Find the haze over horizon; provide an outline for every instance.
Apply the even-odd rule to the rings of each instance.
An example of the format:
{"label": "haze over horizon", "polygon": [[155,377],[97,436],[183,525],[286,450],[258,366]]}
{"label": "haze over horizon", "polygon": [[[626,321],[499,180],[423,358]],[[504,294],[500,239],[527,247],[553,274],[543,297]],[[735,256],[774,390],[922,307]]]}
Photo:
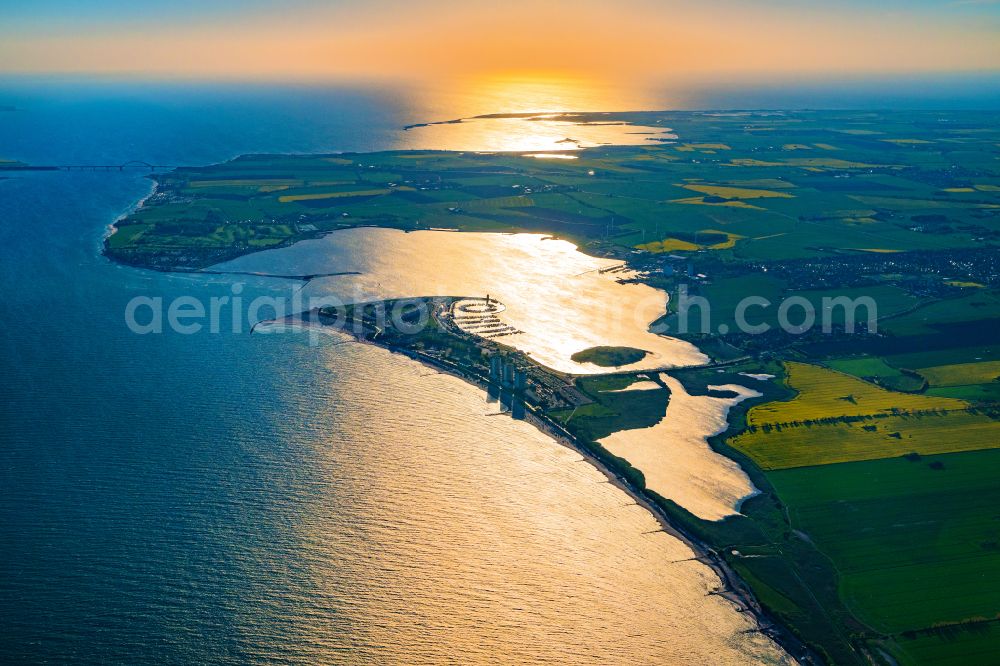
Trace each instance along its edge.
{"label": "haze over horizon", "polygon": [[777,79],[997,72],[1000,68],[1000,3],[989,0],[892,0],[874,5],[853,0],[838,3],[767,0],[749,6],[729,0],[653,2],[646,0],[624,0],[613,5],[590,1],[508,2],[502,10],[480,4],[468,6],[433,0],[415,3],[297,0],[287,3],[224,0],[206,7],[189,0],[167,4],[139,6],[119,0],[104,0],[83,6],[66,0],[46,0],[0,7],[0,74],[52,74],[285,81],[470,78],[487,76],[578,77],[599,80]]}

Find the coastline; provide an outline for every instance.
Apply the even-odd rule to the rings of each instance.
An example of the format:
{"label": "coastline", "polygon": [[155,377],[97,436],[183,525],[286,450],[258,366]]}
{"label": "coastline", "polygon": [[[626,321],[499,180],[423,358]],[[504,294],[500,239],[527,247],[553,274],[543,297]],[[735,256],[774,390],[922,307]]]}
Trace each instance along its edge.
{"label": "coastline", "polygon": [[[110,244],[110,240],[119,230],[122,223],[145,208],[152,199],[161,193],[161,182],[158,177],[162,173],[155,173],[144,176],[153,182],[149,192],[143,196],[106,226],[99,240],[100,245],[99,254],[115,264],[138,269],[155,271],[163,273],[197,273],[202,272],[211,273],[207,269],[217,264],[260,251],[263,248],[252,248],[242,251],[222,253],[201,265],[186,267],[170,263],[160,264],[134,259],[127,254],[115,251]],[[325,231],[317,231],[299,234],[267,249],[273,249],[290,246],[303,240],[319,238],[331,232]],[[362,225],[345,225],[341,228],[349,228]]]}
{"label": "coastline", "polygon": [[[197,273],[218,264],[262,251],[289,247],[301,241],[321,238],[333,232],[366,227],[396,229],[405,233],[416,231],[439,231],[462,232],[467,230],[455,227],[412,227],[401,222],[381,222],[376,224],[371,222],[338,220],[334,229],[297,230],[295,234],[265,247],[244,246],[212,248],[213,252],[195,257],[173,256],[177,253],[163,253],[154,260],[141,254],[135,254],[134,248],[117,248],[111,246],[110,239],[127,222],[147,207],[157,205],[157,197],[169,195],[169,188],[165,186],[162,178],[175,174],[181,169],[190,169],[195,167],[178,167],[169,171],[153,173],[146,176],[153,184],[151,191],[142,197],[137,202],[108,225],[101,242],[101,254],[113,262],[135,268],[165,272],[180,272]],[[614,245],[605,244],[598,251],[573,234],[552,230],[541,232],[552,238],[567,241],[574,244],[578,251],[588,256],[597,258],[623,260],[627,258],[627,254]],[[463,154],[458,151],[443,149],[426,150],[403,149],[379,152],[406,154],[410,153]],[[241,159],[266,156],[258,153],[242,153],[226,160],[207,165],[211,167],[219,167]],[[506,228],[501,230],[492,230],[493,233],[533,233],[525,228]],[[330,156],[345,155],[364,155],[368,153],[329,153]],[[285,156],[308,156],[292,153],[276,153]]]}
{"label": "coastline", "polygon": [[[685,528],[661,506],[656,498],[594,452],[590,446],[533,406],[528,404],[524,420],[560,445],[572,450],[607,478],[609,482],[623,492],[652,515],[663,531],[684,543],[694,553],[692,559],[700,562],[712,570],[719,580],[720,588],[707,594],[721,596],[732,604],[736,612],[750,614],[756,627],[748,631],[757,631],[768,637],[796,662],[802,664],[821,664],[823,660],[784,625],[769,616],[745,582],[715,549]],[[350,341],[370,345],[405,356],[430,368],[460,379],[483,391],[489,390],[489,382],[482,377],[436,357],[402,346],[368,339],[344,329],[338,332]],[[302,327],[323,329],[302,316],[319,311],[311,311],[263,323],[289,322]]]}
{"label": "coastline", "polygon": [[[663,502],[672,503],[638,484],[613,462],[616,456],[598,445],[599,451],[576,437],[543,413],[528,408],[524,419],[558,443],[575,451],[654,517],[663,530],[686,544],[697,560],[712,569],[719,580],[719,588],[707,594],[725,597],[739,613],[751,613],[755,627],[746,631],[757,631],[766,635],[798,663],[813,664],[825,663],[818,653],[799,638],[790,627],[773,618],[763,607],[748,585],[719,552],[715,550],[690,527],[684,523],[686,510],[676,505],[665,507]],[[207,267],[232,258],[261,251],[259,247],[241,251],[230,257],[216,258],[207,265],[188,269],[168,264],[159,265],[135,261],[109,250],[108,238],[116,231],[120,222],[144,207],[155,204],[155,198],[162,190],[160,181],[152,176],[153,188],[127,212],[116,219],[103,239],[102,254],[113,263],[160,272],[189,274],[212,273]],[[354,341],[365,342],[408,357],[436,370],[455,376],[482,390],[488,389],[488,381],[439,359],[401,346],[363,339],[348,333]],[[561,238],[574,244],[579,252],[591,257],[608,258],[608,253],[598,254],[593,247],[549,230],[550,237]],[[293,245],[300,241],[327,235],[333,231],[313,231],[287,240],[267,250]],[[708,445],[714,449],[716,440],[732,434],[727,412],[727,428],[722,432],[708,438]],[[705,367],[725,366],[743,359],[718,361],[708,355]],[[755,492],[742,498],[735,508],[739,512],[741,504],[763,492],[754,484]],[[341,224],[337,230],[383,225]],[[716,449],[717,453],[733,461],[742,469],[745,463]],[[271,276],[299,279],[310,276]],[[387,225],[405,232],[413,230]]]}

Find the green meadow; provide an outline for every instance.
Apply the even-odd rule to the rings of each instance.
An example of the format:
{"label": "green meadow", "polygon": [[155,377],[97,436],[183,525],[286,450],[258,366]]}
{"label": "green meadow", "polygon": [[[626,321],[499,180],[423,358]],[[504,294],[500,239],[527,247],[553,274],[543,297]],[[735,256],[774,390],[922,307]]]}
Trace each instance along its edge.
{"label": "green meadow", "polygon": [[577,387],[594,401],[573,409],[554,411],[549,414],[586,442],[594,442],[620,430],[649,427],[659,422],[665,415],[669,394],[666,387],[648,390],[622,391],[639,379],[634,375],[618,375],[610,377],[584,377],[577,380]]}
{"label": "green meadow", "polygon": [[[946,646],[958,646],[958,652],[981,650],[982,622],[988,634],[994,631],[1000,592],[1000,577],[989,573],[1000,570],[1000,530],[996,515],[1000,492],[996,479],[1000,471],[1000,451],[993,450],[930,456],[915,456],[778,471],[768,475],[782,501],[788,505],[792,526],[803,532],[830,558],[839,574],[841,596],[862,622],[890,638],[887,642],[916,663],[923,663],[921,655],[942,652]],[[968,654],[969,663],[990,663],[988,653]]]}
{"label": "green meadow", "polygon": [[[588,245],[666,252],[700,250],[739,260],[776,260],[807,257],[828,252],[879,253],[971,247],[998,235],[999,179],[992,175],[1000,132],[982,113],[953,114],[950,126],[931,113],[869,114],[847,112],[723,115],[686,112],[648,112],[609,114],[566,114],[567,122],[623,122],[669,126],[683,141],[651,141],[648,146],[603,146],[578,152],[573,160],[542,160],[514,153],[460,153],[413,151],[333,155],[253,155],[212,166],[180,169],[158,176],[159,193],[117,225],[122,236],[107,244],[108,253],[131,263],[199,267],[266,246],[283,244],[347,226],[372,225],[405,229],[444,228],[484,231],[545,231]],[[883,127],[879,136],[847,131],[872,125]],[[884,136],[921,137],[922,143],[888,142]],[[127,228],[144,224],[142,234]]]}

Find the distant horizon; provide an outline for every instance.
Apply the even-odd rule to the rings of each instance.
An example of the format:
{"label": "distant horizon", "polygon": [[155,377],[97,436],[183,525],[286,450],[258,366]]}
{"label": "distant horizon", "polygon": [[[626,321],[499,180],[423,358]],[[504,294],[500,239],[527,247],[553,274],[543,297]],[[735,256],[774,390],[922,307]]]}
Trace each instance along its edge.
{"label": "distant horizon", "polygon": [[845,76],[746,77],[737,82],[728,77],[648,82],[610,82],[575,77],[534,77],[462,78],[433,81],[400,79],[365,80],[355,79],[280,81],[193,77],[161,77],[51,73],[20,74],[0,73],[0,106],[12,104],[18,94],[94,93],[107,88],[136,99],[164,88],[205,97],[265,94],[269,91],[294,90],[311,96],[350,90],[376,94],[405,93],[410,97],[405,106],[417,101],[414,122],[439,121],[499,112],[583,112],[663,110],[690,111],[806,111],[810,110],[865,111],[937,111],[960,110],[1000,111],[1000,70],[953,73],[868,74]]}

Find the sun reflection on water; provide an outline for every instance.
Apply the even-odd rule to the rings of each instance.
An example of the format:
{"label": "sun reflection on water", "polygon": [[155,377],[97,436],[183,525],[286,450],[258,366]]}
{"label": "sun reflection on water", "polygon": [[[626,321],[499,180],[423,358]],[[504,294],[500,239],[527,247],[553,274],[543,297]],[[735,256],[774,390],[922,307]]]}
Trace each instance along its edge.
{"label": "sun reflection on water", "polygon": [[480,105],[484,108],[471,114],[476,115],[484,113],[556,113],[568,111],[599,111],[632,110],[646,107],[633,90],[628,93],[629,100],[621,99],[623,93],[606,83],[597,80],[554,75],[549,76],[529,75],[503,75],[478,78],[466,81],[461,85],[463,97],[473,99],[472,104]]}
{"label": "sun reflection on water", "polygon": [[[502,76],[463,81],[446,91],[427,94],[413,112],[432,124],[413,128],[402,137],[404,148],[467,150],[490,152],[567,151],[607,144],[622,145],[648,145],[658,140],[675,138],[666,127],[634,126],[612,121],[583,123],[563,118],[558,114],[570,112],[599,112],[662,108],[665,100],[633,89],[626,91],[601,82],[568,77]],[[462,118],[462,122],[444,122]]]}

